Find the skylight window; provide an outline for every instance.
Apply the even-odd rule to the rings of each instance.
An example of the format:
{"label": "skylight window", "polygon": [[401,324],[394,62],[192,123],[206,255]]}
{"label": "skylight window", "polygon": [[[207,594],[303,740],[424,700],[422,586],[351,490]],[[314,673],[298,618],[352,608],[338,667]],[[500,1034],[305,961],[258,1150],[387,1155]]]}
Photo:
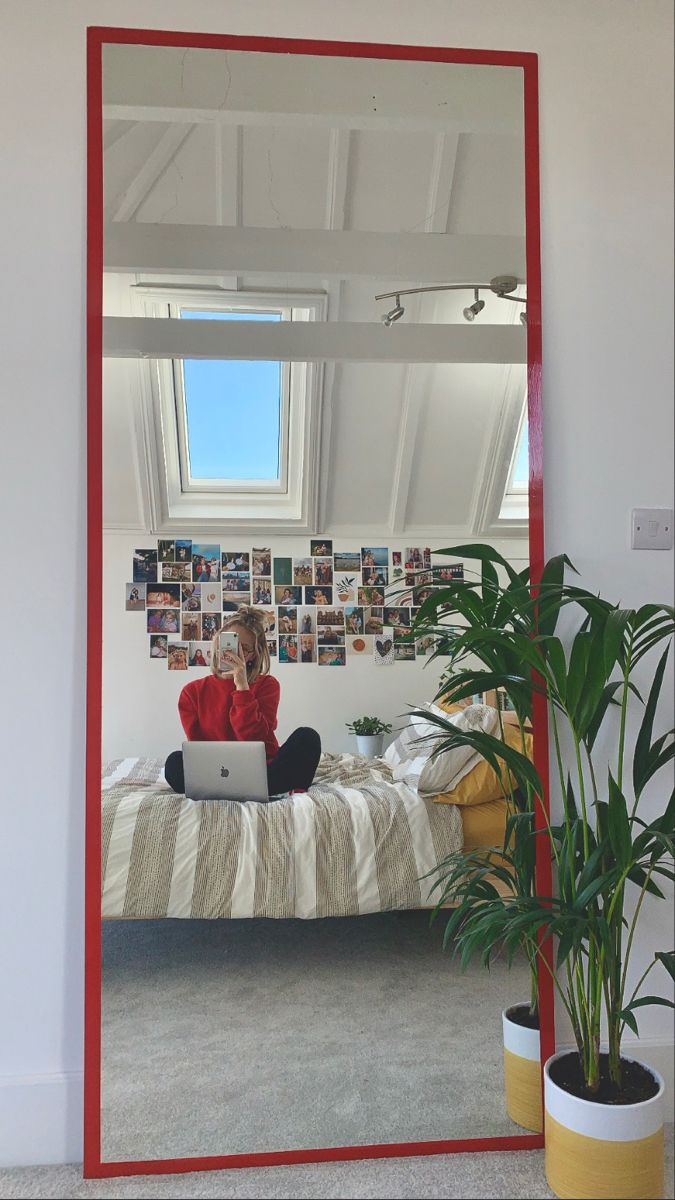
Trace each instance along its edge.
{"label": "skylight window", "polygon": [[[282,364],[277,361],[204,360],[188,359],[182,362],[182,386],[184,409],[186,466],[189,481],[225,484],[247,481],[278,483],[281,479],[284,414],[284,382]],[[181,308],[181,319],[236,321],[281,321],[282,312],[231,312]]]}
{"label": "skylight window", "polygon": [[510,520],[527,519],[529,511],[529,449],[527,404],[525,404],[510,465],[503,499],[498,520]]}

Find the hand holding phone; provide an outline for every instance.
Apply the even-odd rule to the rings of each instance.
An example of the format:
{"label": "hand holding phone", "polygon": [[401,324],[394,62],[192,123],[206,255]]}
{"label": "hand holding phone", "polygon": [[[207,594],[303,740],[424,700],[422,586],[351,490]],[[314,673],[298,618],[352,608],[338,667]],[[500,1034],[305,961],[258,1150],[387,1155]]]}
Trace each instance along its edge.
{"label": "hand holding phone", "polygon": [[237,634],[227,630],[222,630],[217,636],[217,664],[218,670],[222,673],[232,673],[234,669],[234,665],[227,655],[232,655],[239,656],[239,639]]}

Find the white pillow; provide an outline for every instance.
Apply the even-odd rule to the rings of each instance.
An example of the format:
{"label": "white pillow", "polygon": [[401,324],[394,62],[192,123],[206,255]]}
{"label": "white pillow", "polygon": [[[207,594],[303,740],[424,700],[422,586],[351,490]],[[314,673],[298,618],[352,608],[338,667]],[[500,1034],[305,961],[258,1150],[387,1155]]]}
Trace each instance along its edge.
{"label": "white pillow", "polygon": [[[425,738],[430,752],[418,779],[418,791],[420,795],[429,796],[452,790],[457,786],[461,779],[477,765],[482,756],[470,746],[462,745],[447,749],[437,754],[433,753],[435,746],[447,736],[446,732],[431,722],[425,722],[431,736]],[[496,709],[486,705],[469,705],[459,712],[448,714],[432,705],[430,709],[460,730],[481,732],[494,735],[498,727],[498,714]],[[420,754],[421,746],[418,741],[415,753]]]}

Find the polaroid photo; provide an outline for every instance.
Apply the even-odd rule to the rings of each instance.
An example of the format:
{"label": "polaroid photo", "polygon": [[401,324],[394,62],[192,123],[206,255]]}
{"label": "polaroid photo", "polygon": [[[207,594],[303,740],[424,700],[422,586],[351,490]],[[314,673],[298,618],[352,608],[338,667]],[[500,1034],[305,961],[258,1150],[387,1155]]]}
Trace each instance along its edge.
{"label": "polaroid photo", "polygon": [[132,583],[125,584],[125,607],[126,611],[145,611],[146,607],[146,584],[136,583]]}
{"label": "polaroid photo", "polygon": [[356,574],[340,574],[334,580],[334,588],[337,600],[340,604],[353,603],[356,601],[358,587],[361,585],[361,575],[360,571]]}
{"label": "polaroid photo", "polygon": [[328,647],[320,647],[318,651],[318,665],[325,666],[346,666],[346,648],[338,646],[330,646]]}
{"label": "polaroid photo", "polygon": [[222,604],[222,590],[219,585],[205,584],[193,585],[200,588],[202,612],[220,612]]}
{"label": "polaroid photo", "polygon": [[168,638],[164,635],[154,634],[150,636],[150,655],[151,659],[166,659],[168,655]]}
{"label": "polaroid photo", "polygon": [[273,579],[275,584],[285,584],[289,585],[293,583],[293,561],[291,557],[275,557],[273,560]]}
{"label": "polaroid photo", "polygon": [[211,664],[212,646],[210,642],[202,641],[191,641],[188,646],[188,663],[189,667],[206,667],[210,668]]}
{"label": "polaroid photo", "polygon": [[383,631],[382,634],[374,636],[373,641],[373,648],[374,662],[376,666],[394,665],[394,643],[391,631]]}
{"label": "polaroid photo", "polygon": [[222,616],[218,613],[212,613],[202,613],[202,640],[211,641],[216,634],[220,631],[222,624]]}
{"label": "polaroid photo", "polygon": [[301,663],[317,663],[317,639],[313,634],[305,633],[299,634],[299,643],[300,659]]}
{"label": "polaroid photo", "polygon": [[329,585],[333,583],[333,562],[332,558],[313,558],[314,568],[314,578],[312,582],[316,585]]}
{"label": "polaroid photo", "polygon": [[146,588],[146,603],[147,607],[166,608],[180,608],[181,604],[181,585],[177,583],[162,583],[158,584],[149,584]]}
{"label": "polaroid photo", "polygon": [[160,608],[149,608],[146,612],[148,633],[178,633],[180,625],[180,610],[176,609]]}
{"label": "polaroid photo", "polygon": [[364,608],[357,606],[346,606],[344,610],[344,618],[345,628],[347,632],[355,635],[362,634],[365,632]]}
{"label": "polaroid photo", "polygon": [[362,586],[386,587],[389,582],[389,571],[387,567],[364,567],[362,573]]}
{"label": "polaroid photo", "polygon": [[133,550],[132,571],[132,579],[134,583],[145,582],[156,582],[158,578],[158,555],[157,550],[153,548],[147,549],[141,549]]}
{"label": "polaroid photo", "polygon": [[278,609],[278,631],[280,635],[297,634],[298,630],[298,624],[297,607],[280,606]]}
{"label": "polaroid photo", "polygon": [[361,569],[361,556],[360,552],[342,551],[335,551],[333,557],[335,573],[358,573]]}
{"label": "polaroid photo", "polygon": [[271,572],[272,560],[271,549],[269,548],[253,548],[251,553],[252,555],[252,573],[257,576],[265,577],[271,579],[272,570]]}
{"label": "polaroid photo", "polygon": [[158,562],[171,562],[175,561],[175,540],[158,540]]}
{"label": "polaroid photo", "polygon": [[250,555],[248,551],[227,551],[223,550],[221,554],[221,565],[223,574],[227,572],[250,572]]}
{"label": "polaroid photo", "polygon": [[271,578],[265,577],[252,577],[252,584],[251,601],[253,605],[263,605],[270,606],[273,602],[273,595]]}
{"label": "polaroid photo", "polygon": [[185,562],[165,563],[161,564],[161,577],[163,582],[188,582],[192,581],[192,566],[191,561]]}
{"label": "polaroid photo", "polygon": [[375,567],[388,567],[389,559],[389,552],[388,547],[361,547],[361,562],[362,568]]}
{"label": "polaroid photo", "polygon": [[365,635],[356,637],[347,637],[346,644],[346,648],[349,655],[361,655],[365,654],[370,655],[373,653],[373,637]]}
{"label": "polaroid photo", "polygon": [[310,539],[310,555],[313,557],[321,557],[332,556],[333,552],[333,542],[329,539],[317,538],[315,539]]}
{"label": "polaroid photo", "polygon": [[186,643],[178,642],[168,643],[168,654],[167,658],[168,670],[188,670],[188,647]]}
{"label": "polaroid photo", "polygon": [[357,588],[357,604],[362,607],[383,606],[385,602],[385,595],[383,590],[378,588],[365,586]]}
{"label": "polaroid photo", "polygon": [[293,584],[301,586],[311,585],[313,581],[312,558],[298,558],[293,560]]}
{"label": "polaroid photo", "polygon": [[201,614],[193,613],[183,613],[181,621],[181,637],[183,641],[202,641],[202,623]]}
{"label": "polaroid photo", "polygon": [[192,558],[192,539],[175,539],[175,561],[182,563],[190,563]]}
{"label": "polaroid photo", "polygon": [[302,603],[302,587],[293,585],[274,585],[274,601],[275,605],[296,607]]}
{"label": "polaroid photo", "polygon": [[322,587],[305,587],[304,592],[304,601],[305,605],[312,605],[321,606],[333,604],[333,588],[330,586]]}
{"label": "polaroid photo", "polygon": [[201,593],[202,586],[208,587],[205,585],[190,583],[185,583],[181,585],[181,607],[183,611],[195,612],[200,611],[202,606]]}
{"label": "polaroid photo", "polygon": [[278,658],[280,663],[297,663],[298,659],[298,640],[296,635],[280,635],[278,639]]}
{"label": "polaroid photo", "polygon": [[415,661],[416,656],[414,643],[407,642],[409,643],[399,643],[394,645],[394,661],[396,662],[407,661],[405,662]]}

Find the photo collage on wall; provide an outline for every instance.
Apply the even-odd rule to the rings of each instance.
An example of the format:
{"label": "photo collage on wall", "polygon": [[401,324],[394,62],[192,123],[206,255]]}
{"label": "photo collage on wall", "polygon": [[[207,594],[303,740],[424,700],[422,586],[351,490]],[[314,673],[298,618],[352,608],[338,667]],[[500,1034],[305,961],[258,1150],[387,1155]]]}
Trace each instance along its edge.
{"label": "photo collage on wall", "polygon": [[242,603],[259,607],[265,619],[268,651],[281,664],[316,664],[320,666],[345,666],[351,657],[368,656],[378,667],[427,657],[437,646],[434,637],[415,638],[411,628],[421,605],[434,591],[464,577],[464,563],[432,565],[430,548],[414,547],[391,551],[385,545],[334,551],[332,539],[311,538],[307,556],[298,557],[274,556],[271,547],[234,549],[188,539],[159,540],[154,547],[133,550],[132,581],[126,584],[125,607],[128,612],[143,612],[149,637],[149,658],[165,660],[169,671],[211,667],[212,638]]}

